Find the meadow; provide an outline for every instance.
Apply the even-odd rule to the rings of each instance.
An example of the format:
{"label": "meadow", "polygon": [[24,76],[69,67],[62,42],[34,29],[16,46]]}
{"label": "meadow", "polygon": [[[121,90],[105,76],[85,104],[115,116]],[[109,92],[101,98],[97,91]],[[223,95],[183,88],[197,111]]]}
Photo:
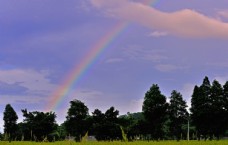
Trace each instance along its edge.
{"label": "meadow", "polygon": [[51,143],[43,142],[10,142],[12,143],[6,142],[4,141],[0,142],[0,145],[228,145],[228,140],[223,140],[219,141],[184,141],[158,141],[160,142],[155,141],[151,141],[149,142],[145,141],[127,142],[92,142],[80,142],[82,143],[66,141],[58,142],[49,142]]}

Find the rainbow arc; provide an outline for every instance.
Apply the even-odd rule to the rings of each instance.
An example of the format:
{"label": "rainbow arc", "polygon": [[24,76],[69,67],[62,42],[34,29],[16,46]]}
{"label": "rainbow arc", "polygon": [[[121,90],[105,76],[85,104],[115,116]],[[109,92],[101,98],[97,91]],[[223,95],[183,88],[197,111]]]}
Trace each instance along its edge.
{"label": "rainbow arc", "polygon": [[[81,63],[76,64],[74,68],[66,75],[64,80],[57,90],[53,92],[51,96],[50,95],[51,100],[47,106],[47,111],[55,111],[59,105],[72,89],[74,85],[75,87],[79,81],[85,73],[86,72],[95,64],[97,58],[101,55],[104,50],[109,48],[109,47],[112,43],[129,25],[129,23],[125,22],[124,24],[123,22],[115,25],[113,28],[97,41],[97,43],[92,45],[92,47],[88,50],[90,50],[83,58],[80,62]],[[144,4],[149,5],[154,5],[160,0],[144,0]]]}

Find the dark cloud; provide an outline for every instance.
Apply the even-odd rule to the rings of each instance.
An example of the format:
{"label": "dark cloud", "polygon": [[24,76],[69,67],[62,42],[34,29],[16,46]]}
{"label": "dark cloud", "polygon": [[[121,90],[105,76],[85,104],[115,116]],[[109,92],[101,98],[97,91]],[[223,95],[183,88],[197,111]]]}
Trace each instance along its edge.
{"label": "dark cloud", "polygon": [[0,81],[0,94],[3,95],[22,95],[27,94],[28,88],[21,86],[20,84],[24,82],[18,82],[11,84]]}
{"label": "dark cloud", "polygon": [[23,84],[23,82],[17,82],[12,84],[0,81],[0,95],[7,95],[11,96],[9,95],[22,96],[36,96],[43,97],[50,93],[50,91],[44,90],[30,90],[30,89],[23,86],[20,84]]}

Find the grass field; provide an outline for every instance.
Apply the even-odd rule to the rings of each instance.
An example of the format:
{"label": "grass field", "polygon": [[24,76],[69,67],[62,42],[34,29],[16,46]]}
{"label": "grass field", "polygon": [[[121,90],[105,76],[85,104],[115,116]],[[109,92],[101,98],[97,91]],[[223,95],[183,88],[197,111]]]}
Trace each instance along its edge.
{"label": "grass field", "polygon": [[12,143],[6,142],[0,142],[0,145],[228,145],[228,141],[222,140],[224,141],[188,141],[190,142],[184,141],[178,141],[180,142],[174,141],[161,141],[157,142],[155,141],[147,142],[143,141],[131,142],[89,142],[79,143],[66,141],[62,142],[55,142],[51,143],[39,142],[10,142]]}

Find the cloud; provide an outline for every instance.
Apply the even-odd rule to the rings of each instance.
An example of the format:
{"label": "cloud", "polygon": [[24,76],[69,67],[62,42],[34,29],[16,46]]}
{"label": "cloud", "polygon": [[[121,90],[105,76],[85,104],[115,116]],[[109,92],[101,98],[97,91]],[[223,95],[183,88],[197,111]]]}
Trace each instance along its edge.
{"label": "cloud", "polygon": [[0,93],[7,94],[5,93],[13,94],[17,93],[17,95],[25,95],[46,96],[53,90],[56,88],[56,85],[51,83],[49,79],[47,77],[49,73],[48,71],[41,71],[39,72],[34,70],[22,69],[11,69],[9,70],[0,70],[0,81],[1,79],[0,86]]}
{"label": "cloud", "polygon": [[220,12],[219,10],[217,14],[222,17],[224,18],[228,18],[228,10],[220,10]]}
{"label": "cloud", "polygon": [[20,85],[22,83],[20,82],[16,82],[12,84],[10,84],[0,81],[0,94],[3,95],[11,95],[22,94],[26,94],[26,93],[28,90],[29,89]]}
{"label": "cloud", "polygon": [[205,64],[208,65],[210,67],[217,67],[224,68],[228,68],[228,63],[227,65],[226,61],[222,61],[218,62],[209,62]]}
{"label": "cloud", "polygon": [[33,96],[33,97],[25,95],[24,96],[19,94],[20,95],[1,95],[1,100],[0,104],[4,105],[9,104],[22,104],[26,105],[24,104],[28,105],[37,104],[35,105],[39,104],[41,105],[42,103],[43,105],[46,100],[45,98],[38,96]]}
{"label": "cloud", "polygon": [[185,69],[187,67],[178,66],[170,64],[159,64],[155,66],[155,69],[162,72],[171,72],[177,70]]}
{"label": "cloud", "polygon": [[133,60],[142,60],[151,61],[155,63],[160,62],[164,60],[166,60],[169,58],[163,53],[165,53],[164,51],[159,49],[143,48],[143,49],[139,46],[129,46],[131,47],[124,48],[124,53],[125,57],[126,57]]}
{"label": "cloud", "polygon": [[151,33],[150,32],[149,36],[156,37],[167,36],[169,34],[166,32],[155,31]]}
{"label": "cloud", "polygon": [[121,19],[127,21],[132,21],[149,28],[153,30],[162,31],[168,32],[169,34],[179,36],[185,37],[202,38],[209,38],[207,37],[216,38],[228,38],[228,23],[223,22],[200,13],[193,10],[187,9],[182,10],[170,13],[157,10],[151,7],[138,2],[135,2],[127,0],[91,0],[92,4],[97,8],[105,12],[106,15]]}
{"label": "cloud", "polygon": [[[0,99],[1,99],[0,103],[0,107],[2,107],[8,103],[14,106],[18,113],[20,122],[22,117],[21,112],[17,110],[19,109],[28,108],[28,109],[37,110],[41,110],[43,109],[45,104],[48,104],[46,96],[49,96],[50,92],[52,92],[56,87],[56,85],[51,83],[49,79],[46,77],[50,76],[48,71],[37,71],[30,69],[21,69],[12,68],[8,69],[0,69]],[[0,123],[0,127],[2,127],[3,122],[1,120]],[[1,130],[2,128],[0,128],[0,132]]]}

